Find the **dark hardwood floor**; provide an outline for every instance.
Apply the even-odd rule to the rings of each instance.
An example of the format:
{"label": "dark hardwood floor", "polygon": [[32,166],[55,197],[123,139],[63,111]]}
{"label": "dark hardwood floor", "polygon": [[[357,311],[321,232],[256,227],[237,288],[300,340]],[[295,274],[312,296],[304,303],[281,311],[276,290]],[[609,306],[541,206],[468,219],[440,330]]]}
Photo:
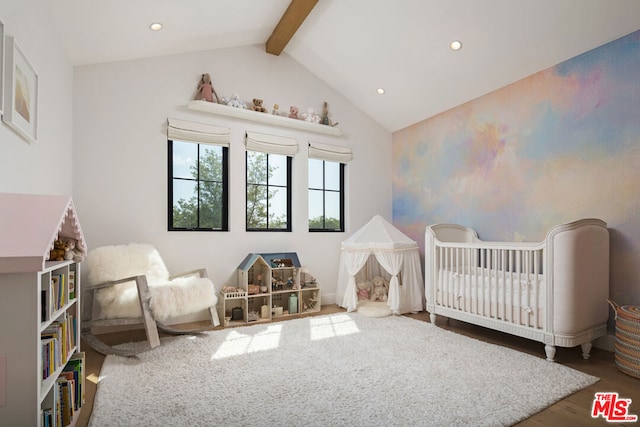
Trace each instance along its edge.
{"label": "dark hardwood floor", "polygon": [[[601,378],[596,384],[573,394],[531,417],[517,424],[517,426],[579,426],[630,425],[629,423],[608,423],[602,418],[591,418],[591,410],[595,392],[618,392],[620,397],[632,400],[630,413],[640,415],[640,379],[629,376],[618,370],[614,362],[614,353],[595,348],[591,351],[592,357],[585,361],[581,356],[581,349],[577,348],[558,348],[555,362]],[[449,320],[438,317],[437,322],[438,326],[471,337],[507,347],[543,358],[545,357],[543,344],[454,320]],[[82,350],[86,352],[87,377],[86,401],[76,425],[80,427],[87,426],[90,418],[98,380],[104,356],[92,350],[89,346],[82,343]],[[103,340],[109,344],[114,344],[144,340],[144,330],[134,330],[102,335]],[[335,305],[328,305],[315,315],[330,314],[344,310]],[[425,312],[406,315],[424,321],[429,321],[429,314]],[[183,325],[188,328],[194,325]]]}

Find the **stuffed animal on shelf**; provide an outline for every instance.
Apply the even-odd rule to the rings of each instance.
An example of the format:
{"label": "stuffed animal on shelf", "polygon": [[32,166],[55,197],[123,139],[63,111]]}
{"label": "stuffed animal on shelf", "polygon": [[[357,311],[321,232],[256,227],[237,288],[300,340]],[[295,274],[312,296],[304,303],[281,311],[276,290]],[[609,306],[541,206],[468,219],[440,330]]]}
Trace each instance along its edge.
{"label": "stuffed animal on shelf", "polygon": [[358,299],[359,301],[364,300],[369,300],[370,296],[371,288],[372,283],[369,281],[363,281],[365,282],[361,282],[357,283],[357,293]]}
{"label": "stuffed animal on shelf", "polygon": [[299,118],[298,115],[299,110],[298,107],[292,106],[290,106],[289,113],[288,117],[293,119],[297,119]]}
{"label": "stuffed animal on shelf", "polygon": [[386,302],[388,297],[389,283],[379,276],[373,277],[373,288],[371,300],[374,301],[379,301]]}
{"label": "stuffed animal on shelf", "polygon": [[338,125],[339,124],[338,122],[334,123],[330,120],[329,115],[328,103],[326,101],[323,103],[323,107],[322,118],[320,122],[321,124],[330,126],[334,127]]}
{"label": "stuffed animal on shelf", "polygon": [[265,113],[269,111],[263,106],[263,101],[262,99],[254,98],[252,101],[254,105],[253,104],[252,110],[255,111]]}
{"label": "stuffed animal on shelf", "polygon": [[[198,93],[196,97],[197,100],[203,100],[203,101],[219,103],[219,99],[212,85],[210,75],[207,73],[202,74],[200,81],[198,85]],[[215,96],[215,101],[213,100]]]}
{"label": "stuffed animal on shelf", "polygon": [[56,239],[54,242],[54,247],[50,251],[49,257],[49,261],[64,261],[65,257],[65,250],[66,246],[64,242],[60,239]]}
{"label": "stuffed animal on shelf", "polygon": [[247,107],[246,103],[240,100],[238,94],[233,94],[232,97],[223,97],[223,103],[226,105],[237,108],[247,109]]}
{"label": "stuffed animal on shelf", "polygon": [[82,262],[84,259],[84,254],[77,246],[77,242],[75,239],[67,237],[61,237],[60,241],[61,240],[65,246],[65,250],[64,259],[67,260],[72,260],[75,262]]}
{"label": "stuffed animal on shelf", "polygon": [[309,122],[316,123],[320,123],[321,118],[320,117],[320,116],[316,114],[312,107],[308,108],[307,113],[303,113],[302,115],[302,119]]}

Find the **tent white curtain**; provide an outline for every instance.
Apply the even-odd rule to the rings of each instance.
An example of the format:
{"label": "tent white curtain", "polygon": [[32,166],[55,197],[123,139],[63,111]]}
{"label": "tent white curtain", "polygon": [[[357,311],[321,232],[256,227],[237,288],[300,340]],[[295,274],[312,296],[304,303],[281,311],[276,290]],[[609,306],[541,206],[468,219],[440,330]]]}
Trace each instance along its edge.
{"label": "tent white curtain", "polygon": [[204,143],[226,147],[230,147],[230,129],[226,127],[214,126],[214,125],[199,123],[170,118],[168,120],[167,133],[168,139],[173,140],[195,142],[200,143]]}
{"label": "tent white curtain", "polygon": [[342,306],[347,308],[348,313],[349,312],[356,310],[358,302],[355,276],[365,264],[370,255],[370,251],[353,251],[349,252],[343,252],[344,265],[348,276],[348,282],[345,291]]}
{"label": "tent white curtain", "polygon": [[392,275],[389,285],[389,291],[387,303],[390,308],[393,312],[398,312],[400,307],[400,293],[398,275],[400,272],[403,262],[404,251],[383,250],[379,250],[374,252],[377,260],[388,273]]}

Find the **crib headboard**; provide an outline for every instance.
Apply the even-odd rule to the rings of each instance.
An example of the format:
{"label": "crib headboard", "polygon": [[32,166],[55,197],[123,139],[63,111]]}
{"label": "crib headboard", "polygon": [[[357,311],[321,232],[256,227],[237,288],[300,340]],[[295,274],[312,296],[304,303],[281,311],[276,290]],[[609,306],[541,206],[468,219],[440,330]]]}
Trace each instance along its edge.
{"label": "crib headboard", "polygon": [[434,237],[442,242],[463,243],[470,243],[478,240],[478,236],[476,231],[470,228],[455,224],[435,224],[427,227],[427,231],[431,231]]}

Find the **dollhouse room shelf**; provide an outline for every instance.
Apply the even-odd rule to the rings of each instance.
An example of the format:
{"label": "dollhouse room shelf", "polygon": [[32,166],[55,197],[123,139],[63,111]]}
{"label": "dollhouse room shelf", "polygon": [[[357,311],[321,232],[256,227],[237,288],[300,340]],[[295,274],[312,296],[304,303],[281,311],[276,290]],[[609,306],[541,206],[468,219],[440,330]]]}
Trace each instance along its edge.
{"label": "dollhouse room shelf", "polygon": [[[63,237],[75,240],[78,248],[86,255],[86,245],[72,200],[67,196],[12,194],[0,193],[0,210],[2,217],[0,224],[0,323],[0,425],[12,426],[75,425],[83,398],[80,391],[83,386],[84,353],[80,353],[80,264],[73,260],[53,261],[48,259],[55,240]],[[77,405],[69,404],[72,398]]]}
{"label": "dollhouse room shelf", "polygon": [[341,136],[342,132],[340,128],[294,119],[288,117],[258,112],[252,110],[232,107],[220,104],[197,100],[193,100],[187,106],[188,109],[207,113],[217,115],[246,120],[250,121],[303,130],[316,133],[334,136]]}

